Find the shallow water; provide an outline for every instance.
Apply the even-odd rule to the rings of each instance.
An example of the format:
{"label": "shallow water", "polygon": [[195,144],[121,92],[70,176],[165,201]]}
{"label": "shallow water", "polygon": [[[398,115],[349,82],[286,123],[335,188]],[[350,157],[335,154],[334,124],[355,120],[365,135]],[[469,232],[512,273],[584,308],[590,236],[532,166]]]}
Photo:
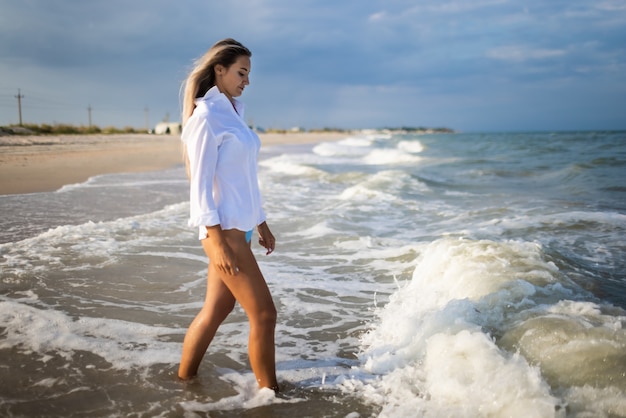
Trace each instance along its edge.
{"label": "shallow water", "polygon": [[626,416],[626,186],[626,134],[619,132],[570,133],[414,135],[369,134],[314,146],[277,146],[262,150],[260,177],[269,223],[278,240],[276,253],[266,257],[259,246],[255,252],[278,306],[277,367],[285,396],[257,390],[247,362],[247,325],[244,313],[238,308],[221,328],[202,365],[198,379],[186,384],[175,377],[184,332],[204,299],[206,260],[192,229],[187,228],[187,184],[182,168],[152,173],[105,175],[54,192],[0,197],[0,269],[0,414],[4,416],[111,416],[434,416]]}

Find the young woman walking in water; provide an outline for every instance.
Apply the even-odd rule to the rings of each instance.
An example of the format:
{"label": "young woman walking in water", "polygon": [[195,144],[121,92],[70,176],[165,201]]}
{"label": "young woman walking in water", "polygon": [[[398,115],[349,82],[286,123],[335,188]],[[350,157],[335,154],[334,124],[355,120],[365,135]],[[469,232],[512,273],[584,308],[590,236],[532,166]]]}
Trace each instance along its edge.
{"label": "young woman walking in water", "polygon": [[260,146],[259,137],[245,124],[242,103],[234,98],[240,96],[248,84],[251,67],[251,52],[240,43],[232,39],[225,39],[214,44],[205,55],[200,58],[188,76],[184,86],[182,138],[190,183],[190,213],[189,226],[199,227],[199,238],[209,261],[206,298],[202,309],[192,322],[185,336],[178,376],[182,379],[188,379],[196,375],[201,361],[219,326],[238,302],[247,314],[250,325],[249,344],[248,348],[250,364],[260,387],[279,391],[275,369],[275,347],[274,334],[277,314],[269,289],[252,252],[250,243],[253,229],[257,228],[260,244],[270,253],[275,249],[275,239],[268,226],[262,206],[257,176],[257,159]]}

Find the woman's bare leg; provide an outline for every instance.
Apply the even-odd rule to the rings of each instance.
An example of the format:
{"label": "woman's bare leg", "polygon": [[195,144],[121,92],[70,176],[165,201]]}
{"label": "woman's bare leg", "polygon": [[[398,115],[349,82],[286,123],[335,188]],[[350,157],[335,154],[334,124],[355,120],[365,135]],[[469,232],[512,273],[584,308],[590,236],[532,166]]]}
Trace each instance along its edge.
{"label": "woman's bare leg", "polygon": [[[179,370],[179,377],[186,379],[195,375],[202,359],[220,324],[233,309],[235,301],[239,302],[246,313],[250,323],[249,345],[248,349],[251,366],[259,386],[278,390],[275,368],[275,346],[274,333],[276,321],[276,310],[269,290],[243,232],[234,230],[223,231],[226,241],[237,257],[239,272],[235,275],[230,275],[220,271],[215,267],[209,264],[207,294],[205,305],[190,326],[183,344],[183,353]],[[206,254],[210,254],[210,240],[202,240]]]}
{"label": "woman's bare leg", "polygon": [[229,289],[225,285],[216,273],[209,268],[207,287],[205,302],[202,309],[192,322],[188,330],[184,339],[181,360],[178,373],[179,378],[184,379],[188,379],[196,375],[201,361],[211,342],[219,326],[234,308],[235,300]]}
{"label": "woman's bare leg", "polygon": [[233,276],[222,273],[222,280],[231,293],[247,314],[250,324],[249,345],[248,349],[251,366],[260,387],[278,388],[275,367],[275,340],[274,335],[277,313],[268,287],[248,243],[246,243],[244,234],[239,231],[224,231],[224,235],[231,249],[236,253],[239,270],[238,274]]}

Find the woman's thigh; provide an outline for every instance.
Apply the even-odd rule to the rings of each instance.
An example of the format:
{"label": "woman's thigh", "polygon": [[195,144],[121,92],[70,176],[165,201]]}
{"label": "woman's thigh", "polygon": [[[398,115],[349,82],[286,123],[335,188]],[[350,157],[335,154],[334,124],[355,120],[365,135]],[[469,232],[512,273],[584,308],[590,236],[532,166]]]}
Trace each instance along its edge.
{"label": "woman's thigh", "polygon": [[245,233],[234,230],[224,230],[224,238],[235,254],[237,258],[237,265],[240,271],[235,275],[229,275],[209,266],[209,275],[214,275],[219,278],[228,289],[232,295],[249,315],[253,315],[275,310],[271,294],[249,244],[245,240]]}
{"label": "woman's thigh", "polygon": [[207,286],[205,302],[203,309],[211,309],[222,316],[223,316],[222,321],[231,312],[235,304],[235,298],[230,290],[221,279],[218,274],[209,267],[208,271]]}

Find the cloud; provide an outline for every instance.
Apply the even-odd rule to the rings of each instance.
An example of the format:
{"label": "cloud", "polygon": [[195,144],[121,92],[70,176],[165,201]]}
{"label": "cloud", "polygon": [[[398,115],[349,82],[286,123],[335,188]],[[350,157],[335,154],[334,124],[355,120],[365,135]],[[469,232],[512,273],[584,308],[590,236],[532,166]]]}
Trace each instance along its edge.
{"label": "cloud", "polygon": [[385,11],[381,11],[370,15],[368,18],[368,21],[373,22],[379,21],[385,18],[387,14],[386,13]]}
{"label": "cloud", "polygon": [[425,5],[415,7],[412,11],[426,11],[430,13],[437,14],[443,13],[444,14],[455,14],[466,13],[471,11],[482,10],[487,8],[491,8],[495,6],[507,5],[510,1],[506,0],[478,0],[474,1],[468,0],[456,0],[458,1],[438,2],[432,2],[432,4],[425,3]]}
{"label": "cloud", "polygon": [[509,46],[505,46],[490,49],[486,52],[486,56],[490,58],[507,61],[520,62],[565,56],[567,52],[561,49],[534,49],[528,46],[518,45],[513,45]]}
{"label": "cloud", "polygon": [[[249,116],[262,125],[343,126],[387,126],[394,123],[410,125],[415,117],[423,126],[448,119],[465,124],[458,129],[488,128],[494,121],[489,115],[504,106],[512,108],[526,106],[524,88],[543,94],[541,87],[552,84],[582,92],[603,91],[607,79],[625,98],[620,104],[626,106],[625,68],[626,10],[624,0],[572,0],[565,2],[490,0],[424,0],[417,4],[411,0],[337,2],[332,0],[232,0],[224,3],[198,0],[176,3],[166,0],[96,0],[77,2],[62,0],[0,0],[0,124],[15,122],[17,87],[25,94],[25,114],[30,121],[79,123],[86,118],[86,108],[90,103],[102,124],[143,125],[143,109],[148,105],[153,122],[168,112],[173,119],[178,113],[179,86],[194,59],[219,38],[234,37],[252,49],[252,84],[245,94]],[[609,105],[621,102],[607,95],[606,107],[590,109],[586,114],[617,114]],[[531,113],[518,125],[533,126]],[[520,102],[500,100],[503,91]],[[551,90],[551,94],[564,98],[569,92]],[[614,117],[614,126],[623,126],[623,118]],[[475,113],[483,108],[484,117]],[[59,107],[45,104],[65,103]]]}
{"label": "cloud", "polygon": [[626,2],[623,0],[608,0],[604,1],[596,2],[595,7],[598,9],[606,11],[626,11]]}

